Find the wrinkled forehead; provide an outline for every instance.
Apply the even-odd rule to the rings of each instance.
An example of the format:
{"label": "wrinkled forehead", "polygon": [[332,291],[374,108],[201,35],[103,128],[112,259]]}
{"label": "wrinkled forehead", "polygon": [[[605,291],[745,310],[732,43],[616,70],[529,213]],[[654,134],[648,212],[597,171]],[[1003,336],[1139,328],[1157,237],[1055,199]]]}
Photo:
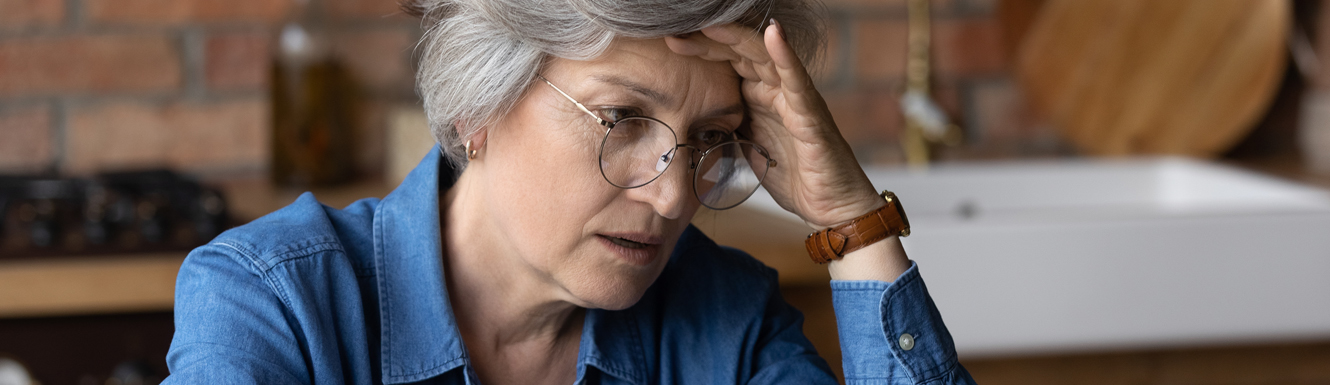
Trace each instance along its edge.
{"label": "wrinkled forehead", "polygon": [[616,40],[603,55],[592,60],[578,61],[557,59],[550,62],[545,72],[576,83],[597,82],[612,86],[642,86],[648,89],[639,91],[657,92],[664,108],[681,110],[713,108],[722,105],[731,105],[741,103],[740,78],[729,62],[708,61],[697,57],[680,55],[671,51],[662,39],[632,39],[622,38]]}

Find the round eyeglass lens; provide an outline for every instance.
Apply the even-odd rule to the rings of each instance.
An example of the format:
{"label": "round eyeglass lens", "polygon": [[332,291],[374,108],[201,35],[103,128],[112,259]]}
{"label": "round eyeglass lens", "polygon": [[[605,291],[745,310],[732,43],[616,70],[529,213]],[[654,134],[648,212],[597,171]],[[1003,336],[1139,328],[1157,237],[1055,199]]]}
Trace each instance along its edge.
{"label": "round eyeglass lens", "polygon": [[768,158],[760,153],[754,143],[739,141],[726,143],[710,148],[702,158],[695,172],[694,188],[701,203],[709,208],[719,210],[731,208],[741,203],[753,194],[763,180],[768,169]]}
{"label": "round eyeglass lens", "polygon": [[622,118],[607,132],[603,141],[600,155],[601,171],[607,181],[620,188],[636,188],[651,182],[664,172],[677,154],[675,133],[663,123],[654,119],[645,117]]}

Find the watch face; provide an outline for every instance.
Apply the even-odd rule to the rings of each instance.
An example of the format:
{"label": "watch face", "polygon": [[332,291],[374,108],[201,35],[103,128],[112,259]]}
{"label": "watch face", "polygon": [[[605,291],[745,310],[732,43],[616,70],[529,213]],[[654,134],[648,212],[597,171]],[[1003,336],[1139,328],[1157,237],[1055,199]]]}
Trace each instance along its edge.
{"label": "watch face", "polygon": [[890,203],[894,203],[897,212],[903,224],[903,227],[900,233],[900,237],[908,237],[912,231],[907,216],[899,198],[892,192],[888,191],[883,191],[883,197]]}

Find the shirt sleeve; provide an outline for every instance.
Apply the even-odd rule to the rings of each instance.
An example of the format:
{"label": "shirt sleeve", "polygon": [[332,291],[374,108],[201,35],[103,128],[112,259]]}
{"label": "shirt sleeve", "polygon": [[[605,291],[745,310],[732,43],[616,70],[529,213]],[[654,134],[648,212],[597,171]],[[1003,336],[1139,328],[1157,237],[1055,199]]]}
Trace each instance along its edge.
{"label": "shirt sleeve", "polygon": [[893,282],[832,280],[833,301],[843,356],[843,368],[847,384],[919,384],[942,385],[975,383],[967,371],[959,364],[953,341],[918,271],[917,263],[911,262],[911,267]]}
{"label": "shirt sleeve", "polygon": [[753,360],[759,367],[747,384],[821,384],[832,385],[836,384],[835,378],[825,360],[819,356],[814,348],[803,332],[803,316],[799,311],[785,301],[778,290],[773,288],[768,295],[761,335],[757,342],[757,351]]}
{"label": "shirt sleeve", "polygon": [[238,256],[226,251],[224,246],[210,245],[194,250],[182,265],[177,281],[175,299],[175,333],[167,358],[170,375],[162,384],[194,384],[215,383],[238,384],[296,384],[309,383],[300,349],[288,348],[298,345],[296,334],[287,321],[283,303],[262,277]]}

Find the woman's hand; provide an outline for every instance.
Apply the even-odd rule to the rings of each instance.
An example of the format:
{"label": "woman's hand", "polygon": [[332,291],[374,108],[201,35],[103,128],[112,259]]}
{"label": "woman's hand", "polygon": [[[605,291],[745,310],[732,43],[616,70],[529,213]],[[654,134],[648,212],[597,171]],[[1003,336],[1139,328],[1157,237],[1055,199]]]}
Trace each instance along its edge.
{"label": "woman's hand", "polygon": [[[774,20],[762,35],[737,24],[710,27],[688,36],[666,38],[667,45],[676,53],[697,56],[707,60],[730,62],[742,79],[742,93],[748,108],[753,140],[767,149],[779,165],[768,171],[764,185],[781,207],[798,215],[817,230],[842,224],[885,205],[864,173],[835,124],[830,112],[802,63],[784,38],[779,25]],[[828,265],[832,279],[892,281],[911,266],[898,237],[891,237],[848,254]]]}
{"label": "woman's hand", "polygon": [[780,25],[773,19],[765,34],[759,34],[747,27],[735,24],[710,27],[686,36],[665,38],[673,52],[714,61],[729,61],[742,79],[742,93],[748,108],[753,140],[767,149],[779,165],[769,170],[763,184],[780,206],[798,215],[816,229],[836,226],[881,207],[884,203],[868,180],[834,122],[830,112],[801,61],[784,38]]}

